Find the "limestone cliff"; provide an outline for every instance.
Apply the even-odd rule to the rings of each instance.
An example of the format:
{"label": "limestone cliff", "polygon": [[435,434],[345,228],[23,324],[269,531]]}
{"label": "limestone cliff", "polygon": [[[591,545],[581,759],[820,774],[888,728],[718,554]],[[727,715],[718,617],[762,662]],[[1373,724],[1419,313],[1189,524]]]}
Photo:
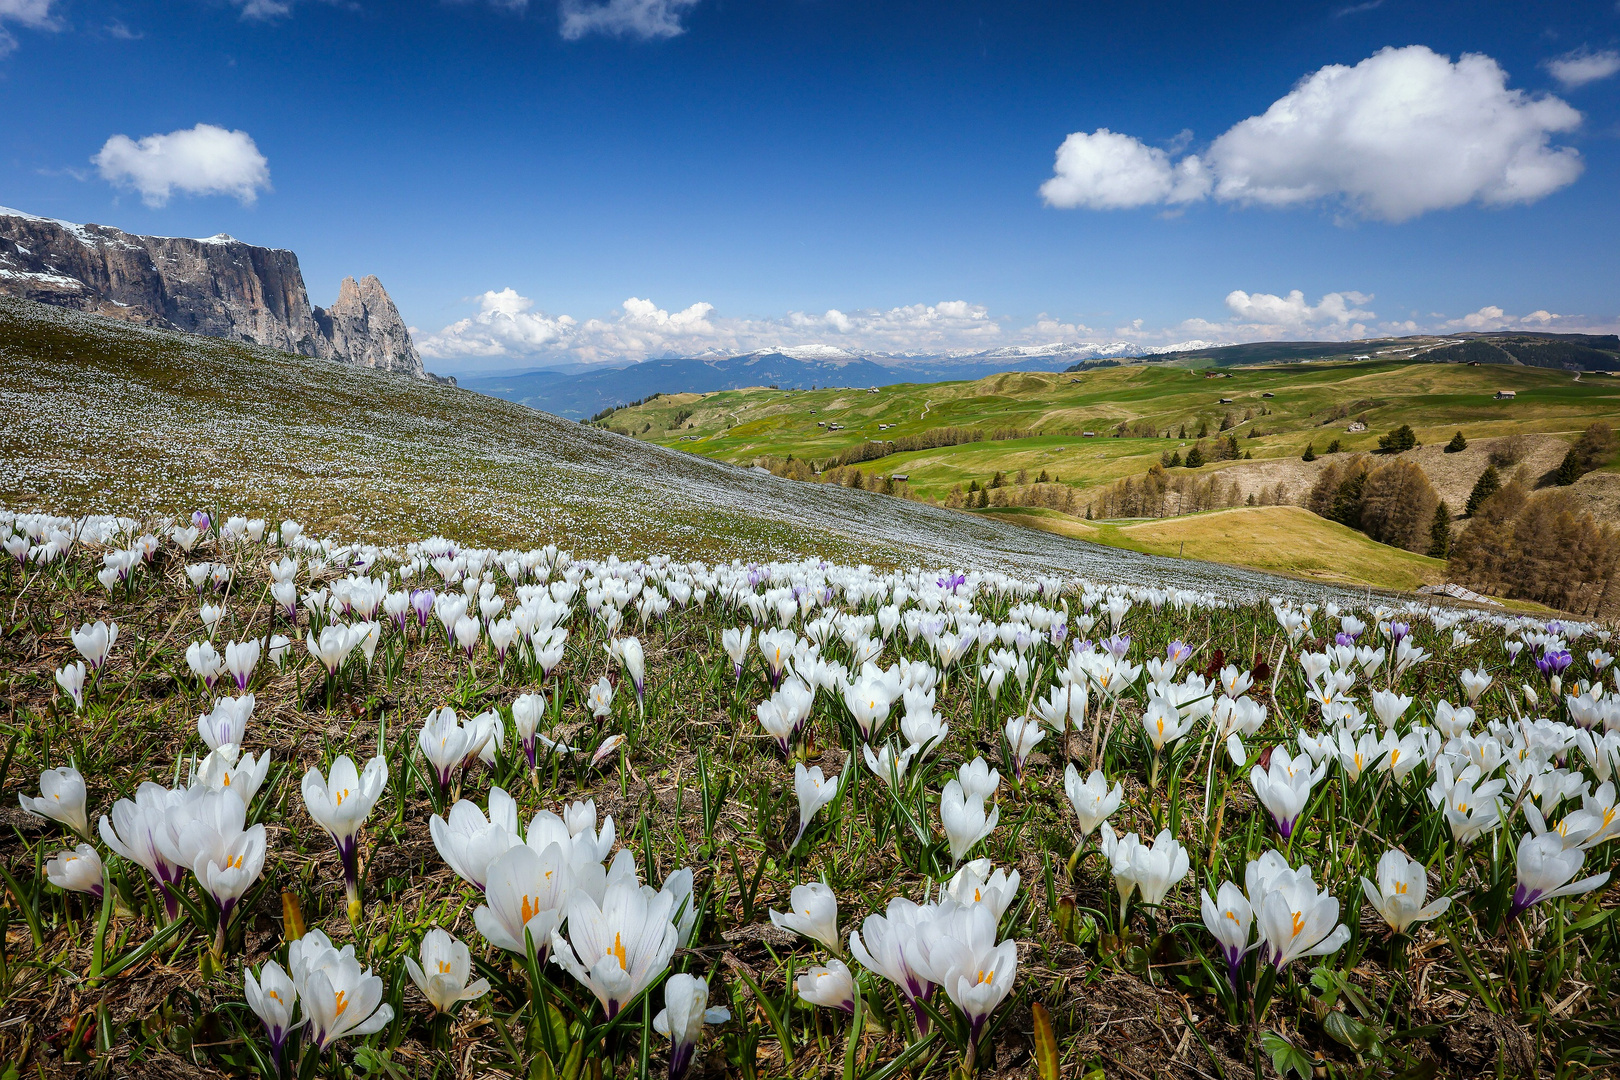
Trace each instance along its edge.
{"label": "limestone cliff", "polygon": [[142,236],[101,225],[78,225],[0,208],[0,293],[139,323],[254,343],[286,351],[424,378],[422,361],[395,306],[376,277],[344,280],[338,299],[328,311],[311,307],[295,253],[250,245],[223,234],[205,239]]}

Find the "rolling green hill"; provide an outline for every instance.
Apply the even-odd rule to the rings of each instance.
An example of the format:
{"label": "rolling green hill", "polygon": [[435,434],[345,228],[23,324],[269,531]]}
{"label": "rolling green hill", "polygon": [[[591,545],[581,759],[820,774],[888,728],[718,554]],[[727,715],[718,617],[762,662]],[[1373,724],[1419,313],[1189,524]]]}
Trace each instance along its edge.
{"label": "rolling green hill", "polygon": [[[1375,450],[1379,434],[1409,423],[1424,443],[1443,442],[1461,427],[1470,438],[1523,433],[1573,437],[1594,420],[1620,416],[1620,378],[1513,366],[1479,366],[1383,360],[1238,368],[1220,371],[1137,365],[1075,373],[1010,373],[966,383],[911,384],[868,390],[777,391],[757,389],[665,397],[609,415],[602,425],[641,439],[734,463],[789,456],[821,464],[873,440],[894,440],[948,426],[982,431],[987,440],[887,456],[863,467],[886,474],[906,474],[914,495],[943,497],[955,485],[1025,470],[1034,477],[1043,469],[1082,489],[1146,471],[1167,449],[1186,451],[1202,425],[1215,437],[1228,415],[1241,450],[1258,458],[1298,456],[1311,441],[1321,453],[1336,438],[1345,450]],[[1359,416],[1369,425],[1364,433],[1344,431]],[[1028,437],[993,439],[997,431],[1032,432]],[[1514,390],[1514,400],[1497,400],[1498,390]],[[1154,437],[1133,437],[1136,428]]]}

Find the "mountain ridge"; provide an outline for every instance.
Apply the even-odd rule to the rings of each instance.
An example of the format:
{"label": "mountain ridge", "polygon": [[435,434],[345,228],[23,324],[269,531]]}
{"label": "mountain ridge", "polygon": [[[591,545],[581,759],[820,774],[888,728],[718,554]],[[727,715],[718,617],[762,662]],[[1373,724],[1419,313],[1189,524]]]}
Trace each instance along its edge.
{"label": "mountain ridge", "polygon": [[111,226],[68,222],[0,207],[0,294],[148,326],[246,342],[304,355],[423,378],[428,377],[409,331],[378,278],[345,278],[330,309],[312,306],[295,252],[249,244],[223,233],[203,239],[132,234]]}

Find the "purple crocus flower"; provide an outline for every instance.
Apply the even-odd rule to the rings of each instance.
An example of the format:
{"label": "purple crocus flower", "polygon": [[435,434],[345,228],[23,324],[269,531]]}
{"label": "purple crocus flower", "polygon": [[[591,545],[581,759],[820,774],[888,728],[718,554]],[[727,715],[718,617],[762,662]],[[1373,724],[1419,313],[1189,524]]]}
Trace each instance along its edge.
{"label": "purple crocus flower", "polygon": [[1341,646],[1347,646],[1354,647],[1356,638],[1352,635],[1341,631],[1335,635],[1335,644]]}
{"label": "purple crocus flower", "polygon": [[1391,633],[1395,643],[1399,643],[1403,639],[1410,634],[1410,627],[1408,623],[1400,622],[1393,622],[1391,625]]}
{"label": "purple crocus flower", "polygon": [[434,590],[428,588],[413,590],[410,597],[412,608],[415,610],[420,627],[426,627],[433,611],[436,598]]}
{"label": "purple crocus flower", "polygon": [[1131,637],[1127,635],[1114,635],[1102,641],[1102,647],[1117,659],[1122,659],[1129,651],[1131,644]]}
{"label": "purple crocus flower", "polygon": [[1566,650],[1547,650],[1536,661],[1536,666],[1544,676],[1551,677],[1561,674],[1572,662],[1572,655]]}
{"label": "purple crocus flower", "polygon": [[1167,661],[1178,666],[1191,656],[1192,648],[1178,639],[1168,644],[1166,648],[1166,657]]}
{"label": "purple crocus flower", "polygon": [[211,526],[211,517],[205,510],[195,510],[192,516],[192,526],[202,532],[207,532]]}

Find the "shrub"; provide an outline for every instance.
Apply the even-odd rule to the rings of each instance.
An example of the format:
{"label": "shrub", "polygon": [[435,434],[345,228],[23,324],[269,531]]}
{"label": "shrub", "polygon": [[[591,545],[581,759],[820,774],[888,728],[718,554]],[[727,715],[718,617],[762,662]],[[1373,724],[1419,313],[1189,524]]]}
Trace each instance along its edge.
{"label": "shrub", "polygon": [[1462,432],[1458,430],[1444,448],[1444,452],[1449,453],[1455,453],[1467,449],[1467,441]]}
{"label": "shrub", "polygon": [[1379,448],[1382,453],[1400,453],[1413,449],[1419,445],[1414,430],[1408,425],[1404,424],[1379,439]]}
{"label": "shrub", "polygon": [[1524,435],[1516,434],[1500,440],[1493,445],[1489,452],[1490,463],[1500,468],[1510,468],[1524,459],[1528,452],[1528,441]]}
{"label": "shrub", "polygon": [[1314,449],[1314,441],[1307,446],[1302,456],[1302,460],[1308,462],[1316,460],[1317,456]]}

